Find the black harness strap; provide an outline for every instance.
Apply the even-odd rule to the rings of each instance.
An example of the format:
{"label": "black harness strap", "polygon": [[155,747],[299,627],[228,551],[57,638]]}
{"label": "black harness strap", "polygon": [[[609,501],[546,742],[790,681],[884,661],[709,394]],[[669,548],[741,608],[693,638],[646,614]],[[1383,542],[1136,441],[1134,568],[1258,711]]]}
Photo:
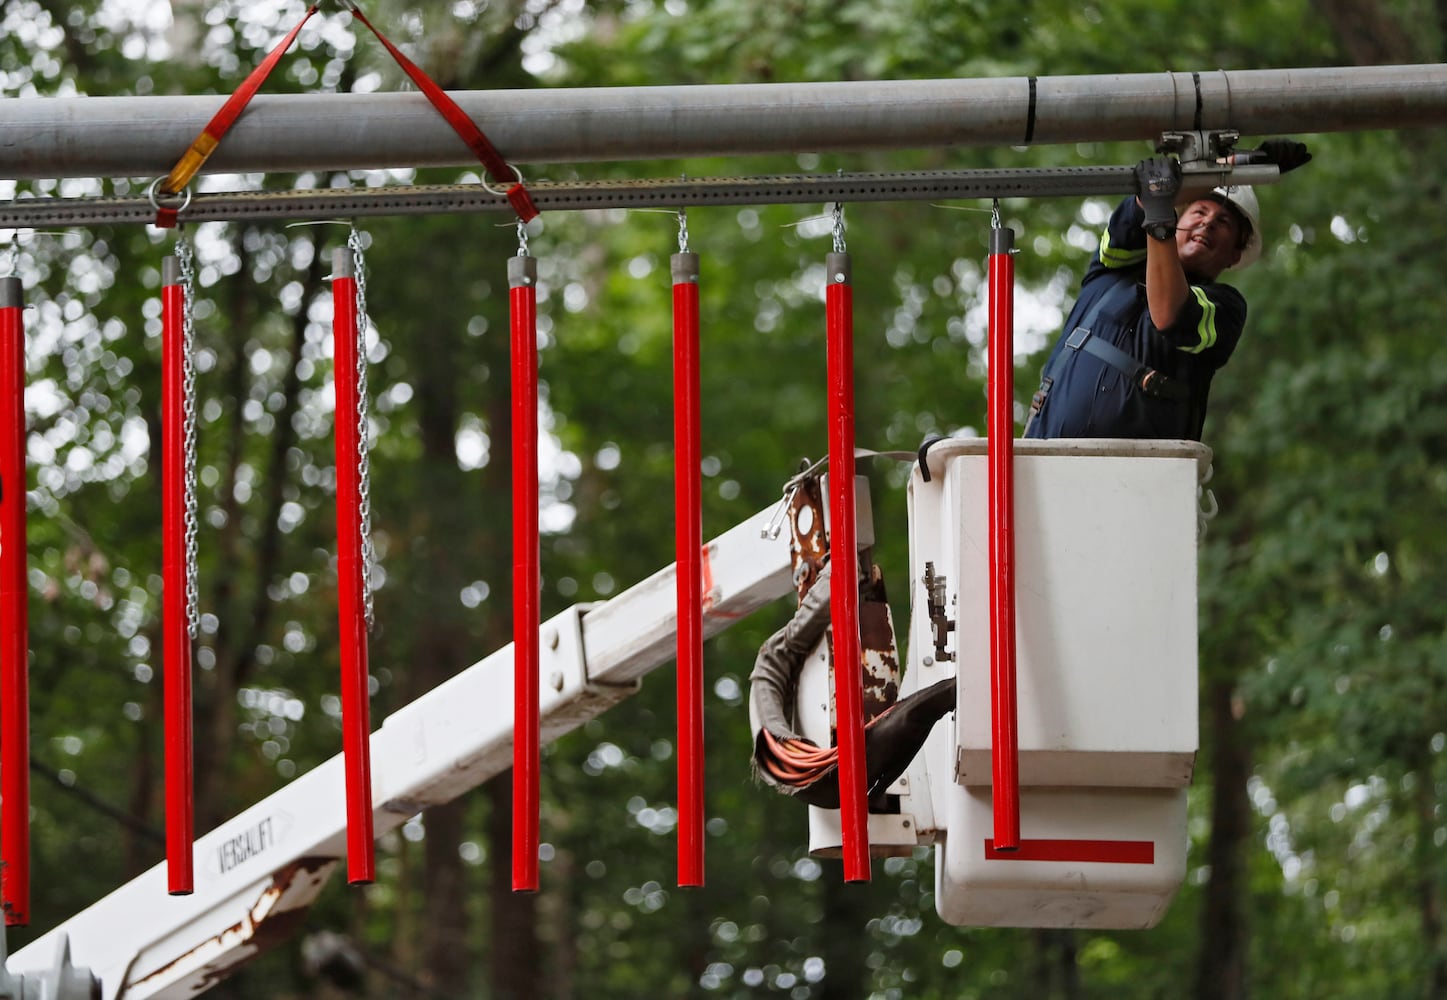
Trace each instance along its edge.
{"label": "black harness strap", "polygon": [[[1187,401],[1192,397],[1189,385],[1181,379],[1171,377],[1145,365],[1130,354],[1091,334],[1097,318],[1104,312],[1118,312],[1128,298],[1136,295],[1137,283],[1119,282],[1095,302],[1068,336],[1064,346],[1072,350],[1083,350],[1122,374],[1133,385],[1146,395],[1174,401]],[[1030,417],[1031,423],[1044,407],[1059,369],[1063,365],[1064,352],[1060,352],[1042,375],[1040,386],[1032,399]]]}

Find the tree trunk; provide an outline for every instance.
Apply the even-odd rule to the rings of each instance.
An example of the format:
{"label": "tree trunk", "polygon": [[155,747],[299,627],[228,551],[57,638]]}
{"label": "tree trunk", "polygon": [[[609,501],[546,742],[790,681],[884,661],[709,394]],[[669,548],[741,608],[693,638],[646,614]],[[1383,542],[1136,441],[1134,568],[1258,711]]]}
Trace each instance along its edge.
{"label": "tree trunk", "polygon": [[869,949],[862,946],[866,924],[874,914],[867,885],[853,885],[844,883],[842,863],[826,860],[821,880],[824,884],[824,920],[819,929],[819,939],[825,964],[825,977],[822,983],[821,1000],[861,1000],[869,995],[869,971],[865,960]]}
{"label": "tree trunk", "polygon": [[1062,1000],[1079,1000],[1081,995],[1079,973],[1077,963],[1077,943],[1074,931],[1067,929],[1038,929],[1032,933],[1035,956],[1035,968],[1032,995],[1041,999],[1058,997]]}
{"label": "tree trunk", "polygon": [[[438,686],[472,661],[472,642],[458,597],[473,571],[495,569],[498,557],[484,545],[474,552],[472,544],[477,538],[475,497],[480,496],[458,468],[455,440],[461,416],[456,367],[449,362],[457,350],[456,336],[442,324],[429,324],[418,336],[420,355],[413,370],[418,372],[419,429],[423,459],[409,527],[398,532],[398,537],[410,537],[412,579],[407,587],[412,644],[399,661],[411,664],[406,687],[414,698]],[[469,974],[476,952],[468,946],[472,936],[466,905],[467,870],[458,851],[465,832],[466,800],[458,800],[428,809],[425,817],[423,953],[426,973],[436,993],[461,997],[469,994]]]}
{"label": "tree trunk", "polygon": [[[262,508],[256,519],[262,527],[258,538],[244,538],[240,529],[243,512],[234,498],[238,469],[243,460],[241,404],[247,398],[249,362],[239,349],[231,359],[226,394],[234,410],[220,499],[227,521],[217,543],[219,555],[213,564],[232,569],[216,574],[202,598],[203,609],[209,604],[218,617],[218,629],[211,641],[215,659],[213,669],[199,677],[195,724],[196,832],[207,832],[229,817],[230,806],[223,780],[235,746],[237,731],[237,693],[250,679],[256,664],[256,648],[265,638],[277,608],[268,590],[281,561],[280,513],[288,480],[287,458],[297,439],[293,420],[300,405],[301,379],[297,367],[302,361],[310,305],[323,289],[325,266],[319,247],[303,281],[302,304],[291,322],[288,348],[290,364],[282,384],[283,402],[277,412],[259,499]],[[234,293],[228,309],[233,326],[232,342],[245,344],[244,332],[256,312],[256,297],[263,293],[248,282],[232,282]],[[233,248],[243,261],[242,274],[247,273],[244,239],[239,233]],[[253,573],[239,578],[235,568],[249,565]]]}
{"label": "tree trunk", "polygon": [[1245,911],[1246,863],[1252,819],[1247,787],[1251,764],[1251,749],[1246,726],[1235,711],[1235,683],[1218,678],[1207,685],[1207,708],[1212,737],[1210,771],[1213,776],[1211,837],[1207,850],[1209,873],[1200,919],[1200,951],[1194,996],[1199,1000],[1244,1000],[1247,995]]}
{"label": "tree trunk", "polygon": [[1423,753],[1412,765],[1417,779],[1412,795],[1416,824],[1416,863],[1414,867],[1420,926],[1426,963],[1424,996],[1431,1000],[1444,1000],[1447,996],[1447,941],[1444,937],[1441,893],[1439,889],[1440,875],[1440,849],[1433,838],[1438,825],[1438,804],[1431,757]]}
{"label": "tree trunk", "polygon": [[493,1000],[533,1000],[541,995],[541,960],[537,931],[537,895],[529,893],[513,893],[511,886],[512,771],[508,771],[489,782],[486,787],[490,805],[488,826],[489,860],[492,875],[489,898],[492,921],[490,966]]}

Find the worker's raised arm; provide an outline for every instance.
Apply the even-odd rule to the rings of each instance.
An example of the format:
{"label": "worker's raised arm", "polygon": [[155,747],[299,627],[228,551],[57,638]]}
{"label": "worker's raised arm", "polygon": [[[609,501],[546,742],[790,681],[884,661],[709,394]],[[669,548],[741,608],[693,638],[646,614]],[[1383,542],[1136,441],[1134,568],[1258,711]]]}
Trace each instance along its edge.
{"label": "worker's raised arm", "polygon": [[1190,293],[1189,284],[1177,249],[1175,200],[1180,190],[1181,174],[1179,163],[1171,157],[1160,155],[1140,161],[1135,170],[1139,193],[1138,198],[1144,212],[1143,228],[1147,234],[1146,275],[1147,304],[1152,324],[1160,331],[1171,327]]}

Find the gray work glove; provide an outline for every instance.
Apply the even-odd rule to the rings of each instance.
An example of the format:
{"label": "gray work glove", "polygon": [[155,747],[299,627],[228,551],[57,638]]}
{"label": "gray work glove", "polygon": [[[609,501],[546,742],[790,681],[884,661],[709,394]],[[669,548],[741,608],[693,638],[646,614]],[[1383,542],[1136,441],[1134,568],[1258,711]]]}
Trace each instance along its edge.
{"label": "gray work glove", "polygon": [[1305,144],[1288,138],[1274,138],[1265,140],[1255,149],[1238,151],[1230,157],[1230,162],[1235,166],[1266,164],[1278,166],[1279,174],[1284,174],[1309,162],[1313,158]]}
{"label": "gray work glove", "polygon": [[1310,161],[1312,157],[1305,144],[1291,139],[1283,138],[1271,138],[1260,143],[1259,152],[1264,155],[1264,162],[1277,165],[1282,175]]}
{"label": "gray work glove", "polygon": [[1140,203],[1145,213],[1143,228],[1149,228],[1154,225],[1174,226],[1176,221],[1174,202],[1181,185],[1181,169],[1178,160],[1165,155],[1158,155],[1139,161],[1134,171]]}

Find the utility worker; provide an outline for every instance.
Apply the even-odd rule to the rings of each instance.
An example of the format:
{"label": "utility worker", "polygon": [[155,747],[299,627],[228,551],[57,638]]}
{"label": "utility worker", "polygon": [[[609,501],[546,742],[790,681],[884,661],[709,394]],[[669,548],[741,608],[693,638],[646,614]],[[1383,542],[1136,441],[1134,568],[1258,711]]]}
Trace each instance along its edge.
{"label": "utility worker", "polygon": [[[1219,187],[1177,209],[1182,173],[1176,159],[1161,155],[1142,160],[1135,169],[1139,197],[1127,197],[1114,209],[1096,255],[1083,277],[1081,293],[1046,364],[1024,436],[1034,438],[1081,437],[1200,440],[1212,376],[1228,361],[1243,332],[1247,309],[1241,293],[1216,279],[1226,270],[1243,270],[1259,258],[1262,248],[1260,207],[1249,187]],[[1283,173],[1311,159],[1303,143],[1273,138],[1252,154],[1251,162],[1275,163]]]}

